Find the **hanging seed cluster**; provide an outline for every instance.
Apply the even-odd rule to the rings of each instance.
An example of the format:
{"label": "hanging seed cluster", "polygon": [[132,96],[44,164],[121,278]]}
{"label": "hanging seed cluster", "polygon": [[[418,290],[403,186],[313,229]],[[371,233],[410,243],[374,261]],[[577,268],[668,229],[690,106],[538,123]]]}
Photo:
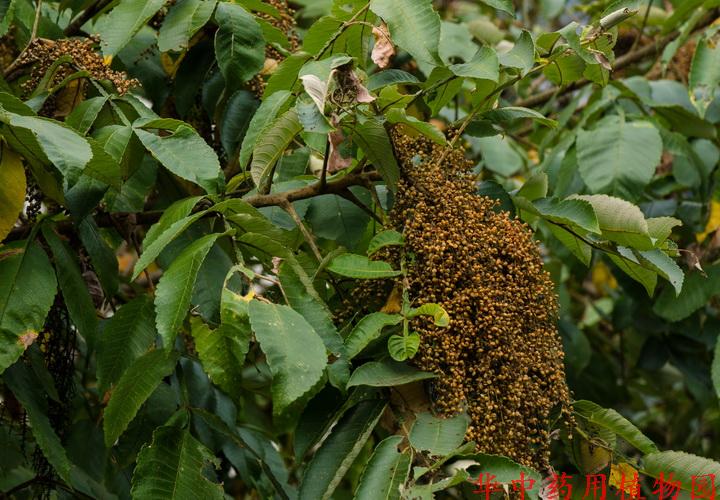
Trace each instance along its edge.
{"label": "hanging seed cluster", "polygon": [[72,38],[57,40],[36,39],[31,43],[19,62],[20,66],[33,65],[29,79],[24,82],[23,87],[28,94],[34,91],[55,61],[64,56],[69,55],[72,59],[72,63],[66,64],[61,64],[51,79],[50,86],[56,85],[75,72],[85,69],[95,80],[109,80],[114,86],[120,95],[127,93],[132,87],[138,84],[137,80],[127,78],[125,73],[110,69],[104,62],[102,57],[95,49],[100,40],[94,36],[89,38]]}
{"label": "hanging seed cluster", "polygon": [[[441,166],[432,162],[441,156],[441,147],[424,139],[415,139],[394,132],[393,141],[403,174],[391,216],[392,224],[403,233],[409,295],[414,306],[432,302],[441,304],[451,317],[449,328],[434,327],[427,317],[414,319],[410,328],[421,335],[421,346],[413,361],[421,369],[436,373],[431,392],[435,412],[449,416],[465,410],[472,419],[465,438],[476,441],[479,452],[505,455],[525,465],[546,469],[549,465],[550,413],[559,408],[569,424],[569,392],[565,381],[562,345],[556,329],[557,304],[553,283],[544,268],[538,247],[526,225],[508,215],[494,210],[496,203],[488,198],[476,195],[470,171],[472,167],[459,149],[450,152]],[[357,290],[354,297],[376,305],[398,282],[376,282]],[[381,257],[399,263],[396,255],[387,254]]]}

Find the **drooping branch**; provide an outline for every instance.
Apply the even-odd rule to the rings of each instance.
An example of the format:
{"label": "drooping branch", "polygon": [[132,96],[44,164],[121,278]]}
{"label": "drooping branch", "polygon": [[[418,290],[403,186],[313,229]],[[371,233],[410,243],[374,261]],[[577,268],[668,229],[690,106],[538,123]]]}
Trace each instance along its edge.
{"label": "drooping branch", "polygon": [[[369,183],[381,180],[380,174],[372,172],[349,174],[339,179],[327,182],[324,187],[320,181],[303,187],[279,193],[261,194],[252,195],[244,199],[248,203],[257,208],[272,206],[287,207],[289,203],[306,199],[325,194],[333,194],[341,196],[345,196],[349,188],[354,186],[367,187]],[[148,226],[158,221],[164,211],[156,210],[154,211],[136,212],[98,213],[94,215],[94,219],[99,227],[117,227],[118,225],[131,227],[140,226]],[[5,239],[4,242],[19,240],[27,236],[34,224],[24,224],[13,229]],[[58,223],[59,230],[70,230],[73,222],[69,220]]]}

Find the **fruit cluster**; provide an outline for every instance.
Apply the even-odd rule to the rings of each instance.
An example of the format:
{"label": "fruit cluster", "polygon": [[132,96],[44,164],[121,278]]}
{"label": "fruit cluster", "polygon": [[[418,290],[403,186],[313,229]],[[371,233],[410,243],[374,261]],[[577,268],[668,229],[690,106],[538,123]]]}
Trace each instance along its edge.
{"label": "fruit cluster", "polygon": [[[476,194],[472,166],[459,147],[446,154],[442,164],[437,163],[444,149],[424,138],[413,138],[394,131],[393,140],[402,175],[391,217],[392,225],[404,234],[403,258],[398,251],[379,256],[397,265],[404,257],[407,271],[406,282],[413,307],[428,303],[440,303],[450,316],[449,328],[436,327],[426,316],[412,319],[411,329],[421,335],[421,346],[413,361],[420,369],[437,373],[431,390],[433,409],[446,417],[465,410],[472,419],[465,438],[475,441],[480,452],[507,456],[525,465],[546,469],[549,465],[551,412],[571,423],[570,394],[565,380],[562,344],[556,328],[558,306],[553,283],[543,266],[539,248],[527,226],[507,213],[496,210],[496,201]],[[401,286],[401,280],[383,282],[375,280],[355,289],[351,303],[374,307],[395,287]]]}

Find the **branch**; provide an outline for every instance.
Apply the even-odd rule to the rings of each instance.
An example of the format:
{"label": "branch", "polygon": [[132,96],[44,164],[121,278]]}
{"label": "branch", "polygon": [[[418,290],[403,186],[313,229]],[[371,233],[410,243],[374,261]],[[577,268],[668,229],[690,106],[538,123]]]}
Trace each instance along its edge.
{"label": "branch", "polygon": [[[617,71],[644,59],[661,51],[679,36],[681,32],[677,31],[662,38],[656,42],[647,45],[637,50],[632,51],[622,56],[618,57],[613,65],[613,71]],[[557,95],[571,92],[592,82],[586,78],[572,83],[564,87],[555,87],[517,102],[512,106],[532,108],[536,106],[544,104]],[[708,16],[704,22],[700,24],[698,30],[705,28],[712,22],[715,16]]]}
{"label": "branch", "polygon": [[319,182],[293,190],[279,193],[263,194],[258,194],[250,196],[243,200],[257,208],[269,206],[280,206],[287,202],[292,202],[314,197],[323,194],[332,194],[341,195],[348,187],[355,186],[366,186],[367,181],[376,181],[381,179],[378,173],[374,172],[369,173],[351,174],[345,176],[335,181],[326,183],[324,186]]}
{"label": "branch", "polygon": [[37,37],[42,8],[42,0],[37,0],[34,19],[31,31],[30,37],[25,47],[15,60],[3,70],[3,76],[7,79],[19,66],[23,64],[23,60],[29,49]]}
{"label": "branch", "polygon": [[64,33],[67,36],[71,36],[78,35],[81,31],[81,27],[110,4],[112,0],[97,0],[94,4],[90,6],[81,13],[80,16],[73,21],[65,28]]}
{"label": "branch", "polygon": [[[368,184],[382,179],[377,172],[351,174],[327,183],[323,187],[320,181],[304,187],[279,193],[263,194],[255,194],[243,199],[244,201],[257,208],[272,206],[287,207],[289,203],[306,199],[325,194],[333,194],[341,196],[345,196],[349,187],[360,186],[367,188]],[[156,210],[157,211],[136,212],[98,213],[94,215],[95,221],[99,227],[110,227],[125,226],[130,227],[151,225],[159,220],[164,211]],[[34,224],[25,224],[20,226],[13,228],[3,242],[15,241],[25,238],[29,233]],[[58,223],[58,229],[63,230],[70,230],[74,224],[70,219]]]}

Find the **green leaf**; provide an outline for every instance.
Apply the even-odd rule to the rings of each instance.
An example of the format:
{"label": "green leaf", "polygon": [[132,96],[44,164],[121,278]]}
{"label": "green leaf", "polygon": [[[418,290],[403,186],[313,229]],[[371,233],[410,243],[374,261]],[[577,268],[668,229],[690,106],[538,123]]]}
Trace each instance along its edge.
{"label": "green leaf", "polygon": [[366,466],[360,479],[354,498],[360,500],[400,500],[400,487],[404,485],[408,478],[411,464],[410,454],[398,452],[398,447],[403,440],[402,436],[390,436],[379,443],[375,449]]}
{"label": "green leaf", "polygon": [[91,159],[93,155],[91,147],[87,140],[72,129],[50,119],[31,116],[24,116],[8,113],[8,125],[12,128],[20,128],[30,131],[41,147],[43,152],[47,158],[58,170],[65,177],[77,177]]}
{"label": "green leaf", "polygon": [[489,6],[507,13],[514,17],[515,17],[515,11],[512,0],[480,0],[485,4]]}
{"label": "green leaf", "polygon": [[433,8],[431,0],[371,0],[370,9],[385,21],[389,29],[392,41],[413,56],[417,61],[433,65],[441,64],[438,52],[441,24],[439,15]]}
{"label": "green leaf", "polygon": [[552,224],[549,225],[549,229],[554,236],[574,255],[587,266],[589,266],[592,256],[592,247],[576,235],[565,229],[563,227]]}
{"label": "green leaf", "polygon": [[301,69],[312,56],[305,52],[296,52],[291,55],[282,61],[275,71],[268,80],[264,91],[263,98],[266,99],[278,91],[291,91],[295,85],[299,82],[298,75]]}
{"label": "green leaf", "polygon": [[265,98],[260,105],[252,117],[246,134],[243,139],[239,155],[239,165],[246,169],[249,162],[256,144],[259,138],[264,136],[264,132],[269,129],[270,126],[290,100],[292,96],[290,92],[286,90],[280,90]]}
{"label": "green leaf", "polygon": [[422,371],[403,363],[390,360],[385,361],[369,362],[362,365],[354,371],[346,387],[365,385],[376,387],[390,387],[427,379],[434,378],[438,375]]}
{"label": "green leaf", "polygon": [[333,259],[328,266],[327,269],[332,272],[347,277],[359,279],[366,279],[387,278],[400,275],[402,271],[397,271],[393,270],[391,265],[382,261],[374,261],[364,256],[353,254],[341,254]]}
{"label": "green leaf", "polygon": [[163,341],[163,348],[170,351],[174,346],[175,338],[183,323],[188,311],[198,273],[208,253],[221,234],[215,233],[203,237],[188,245],[172,263],[162,276],[158,284],[155,300],[156,312],[156,327]]}
{"label": "green leaf", "polygon": [[583,76],[586,66],[585,61],[579,56],[570,52],[554,59],[550,65],[546,66],[543,72],[548,79],[557,85],[565,85],[580,80]]}
{"label": "green leaf", "polygon": [[533,201],[533,205],[537,210],[539,215],[548,221],[577,228],[591,233],[600,234],[601,230],[593,208],[589,202],[578,199],[571,199],[561,200],[554,198],[545,198]]}
{"label": "green leaf", "polygon": [[153,433],[152,442],[143,446],[137,458],[137,465],[133,473],[131,494],[133,499],[171,500],[192,499],[222,500],[224,496],[222,486],[210,481],[205,474],[209,465],[219,466],[219,462],[210,451],[191,435],[189,429],[181,429],[176,425],[165,425],[157,428]]}
{"label": "green leaf", "polygon": [[209,20],[212,15],[218,0],[178,0],[169,10],[159,31],[158,42],[158,48],[161,52],[176,51],[187,48],[190,40]]}
{"label": "green leaf", "polygon": [[[134,123],[135,133],[142,143],[159,162],[172,173],[182,178],[201,186],[208,193],[215,194],[221,191],[224,183],[220,166],[216,153],[198,134],[193,128],[183,122],[175,121],[169,123],[163,120],[144,120]],[[158,128],[172,131],[170,135],[159,136],[143,129]]]}
{"label": "green leaf", "polygon": [[[277,477],[275,472],[276,468],[270,465],[275,465],[266,460],[264,449],[257,450],[238,432],[239,428],[232,428],[225,423],[220,417],[203,409],[197,408],[190,408],[194,415],[198,415],[208,426],[228,439],[233,444],[239,448],[247,450],[262,468],[263,471],[275,488],[277,492],[283,500],[290,500],[283,482]],[[252,434],[247,433],[245,436],[254,437]],[[280,469],[280,474],[284,473],[285,469]],[[259,443],[262,447],[262,444],[269,445],[269,443]]]}
{"label": "green leaf", "polygon": [[310,279],[301,267],[291,262],[285,261],[280,267],[278,275],[285,296],[290,306],[304,317],[320,337],[328,350],[336,355],[344,353],[343,340],[333,323],[332,314],[326,303],[322,300],[312,284]]}
{"label": "green leaf", "polygon": [[88,290],[88,285],[83,277],[81,268],[74,254],[67,244],[61,239],[49,225],[43,225],[42,232],[53,254],[58,283],[71,319],[73,323],[88,345],[89,350],[93,350],[96,340],[98,323],[94,304]]}
{"label": "green leaf", "polygon": [[349,359],[353,358],[372,342],[381,336],[382,330],[385,326],[398,325],[402,320],[402,316],[395,314],[388,314],[380,312],[376,312],[363,317],[355,326],[345,340],[345,348]]}
{"label": "green leaf", "polygon": [[345,414],[333,428],[308,465],[300,485],[298,496],[299,500],[328,500],[367,441],[385,408],[386,402],[379,400],[367,400],[359,403]]}
{"label": "green leaf", "polygon": [[678,264],[665,253],[658,249],[647,251],[640,251],[639,253],[646,262],[659,274],[670,282],[673,286],[677,295],[679,295],[683,287],[684,274]]}
{"label": "green leaf", "polygon": [[[516,197],[521,197],[528,201],[534,201],[540,198],[543,198],[547,196],[548,188],[548,177],[546,173],[542,172],[537,172],[528,178],[517,192]],[[523,201],[522,203],[526,205]]]}
{"label": "green leaf", "polygon": [[390,85],[419,85],[420,81],[414,75],[398,69],[388,69],[373,74],[368,78],[367,87],[369,91],[375,91]]}
{"label": "green leaf", "polygon": [[641,210],[631,203],[621,199],[604,195],[573,195],[570,199],[583,200],[591,204],[596,215],[603,237],[620,245],[631,247],[640,250],[650,250],[654,248],[653,243],[650,237],[647,223]]}
{"label": "green leaf", "polygon": [[3,381],[16,397],[27,413],[28,423],[37,444],[44,456],[63,480],[70,483],[71,473],[73,466],[68,458],[65,450],[48,417],[48,401],[40,381],[34,371],[24,363],[17,363],[5,371],[3,375]]}
{"label": "green leaf", "polygon": [[353,137],[368,159],[376,168],[385,181],[391,192],[396,190],[400,175],[400,171],[396,161],[392,146],[386,130],[382,123],[377,118],[372,118],[357,126],[353,131]]}
{"label": "green leaf", "polygon": [[103,427],[106,447],[111,448],[133,419],[142,405],[155,390],[165,377],[169,376],[173,371],[179,355],[178,353],[161,350],[152,350],[135,360],[122,375],[112,393],[103,416],[104,420]]}
{"label": "green leaf", "polygon": [[230,345],[229,348],[235,358],[238,367],[242,366],[249,349],[250,342],[252,338],[252,331],[250,326],[248,308],[248,298],[240,295],[231,290],[227,285],[230,276],[235,270],[231,270],[228,274],[225,285],[221,294],[221,303],[220,307],[221,323],[218,331],[225,339],[225,343]]}
{"label": "green leaf", "polygon": [[177,201],[165,209],[157,222],[149,228],[141,245],[146,249],[152,245],[155,240],[171,226],[180,220],[188,216],[195,206],[203,197],[201,196],[192,196]]}
{"label": "green leaf", "polygon": [[510,123],[517,120],[529,118],[551,128],[555,128],[559,125],[557,121],[547,118],[539,112],[528,108],[507,106],[509,107],[498,108],[488,111],[482,114],[483,118],[494,123]]}
{"label": "green leaf", "polygon": [[121,49],[127,45],[133,37],[164,4],[164,0],[123,0],[107,15],[98,20],[95,30],[101,35],[103,54],[107,56],[113,56],[119,53]]}
{"label": "green leaf", "polygon": [[517,481],[523,473],[526,479],[531,479],[535,481],[536,487],[526,492],[529,498],[533,499],[538,498],[538,493],[541,489],[536,486],[543,480],[541,476],[537,471],[519,464],[508,458],[503,456],[478,453],[462,455],[458,457],[476,462],[476,468],[483,474],[487,473],[495,476],[493,480],[502,484],[511,485],[513,481]]}
{"label": "green leaf", "polygon": [[410,444],[417,450],[429,451],[432,455],[446,455],[454,450],[463,442],[469,422],[468,416],[463,413],[453,417],[448,418],[436,417],[428,413],[419,413],[409,435]]}
{"label": "green leaf", "polygon": [[0,149],[0,241],[4,240],[6,236],[10,233],[24,207],[26,187],[26,176],[22,161],[18,155],[7,147],[3,145]]}
{"label": "green leaf", "polygon": [[633,279],[644,286],[649,296],[653,295],[657,282],[657,273],[653,270],[649,269],[642,265],[630,248],[618,246],[617,250],[620,255],[607,254],[608,256],[620,269]]}
{"label": "green leaf", "polygon": [[[315,102],[310,97],[303,95],[297,99],[294,108],[305,133],[324,135],[334,130],[328,119],[321,113],[318,107],[321,104],[325,104],[321,101]],[[308,90],[312,90],[307,84],[307,80],[304,80],[304,85]]]}
{"label": "green leaf", "polygon": [[582,29],[580,24],[574,21],[573,21],[558,31],[563,37],[572,50],[586,63],[591,67],[599,65],[593,54],[582,42],[581,35],[577,32]]}
{"label": "green leaf", "polygon": [[716,344],[714,352],[714,357],[711,369],[711,376],[716,393],[720,399],[720,337]]}
{"label": "green leaf", "polygon": [[400,246],[404,245],[404,240],[402,234],[394,230],[385,230],[375,235],[369,243],[367,253],[370,257],[382,248],[389,246]]}
{"label": "green leaf", "polygon": [[[204,370],[208,375],[211,381],[234,399],[238,400],[243,387],[237,382],[242,379],[242,367],[248,348],[250,336],[241,336],[233,335],[238,329],[225,327],[221,327],[213,330],[199,318],[191,317],[191,334],[195,341],[195,346]],[[223,293],[233,293],[225,288]],[[247,324],[247,311],[244,319]],[[238,304],[244,301],[240,298]],[[247,301],[244,306],[247,310]],[[248,328],[246,333],[250,333]]]}
{"label": "green leaf", "polygon": [[87,99],[83,101],[73,109],[71,113],[65,118],[65,124],[73,128],[81,134],[86,135],[97,118],[100,112],[108,100],[107,96],[100,96]]}
{"label": "green leaf", "polygon": [[107,322],[98,340],[97,351],[97,372],[99,392],[103,393],[118,381],[127,368],[137,359],[148,350],[153,343],[156,335],[155,326],[154,306],[150,297],[146,295],[141,295],[133,300],[121,306]]}
{"label": "green leaf", "polygon": [[653,244],[657,247],[663,244],[671,234],[674,227],[682,226],[682,221],[672,217],[657,217],[646,219],[650,236],[655,240]]}
{"label": "green leaf", "polygon": [[225,78],[226,82],[234,84],[246,82],[258,73],[263,67],[265,60],[265,42],[261,28],[252,15],[239,5],[226,2],[220,2],[215,13],[215,19],[218,25],[218,30],[215,36],[215,53],[221,72]]}
{"label": "green leaf", "polygon": [[[174,221],[176,216],[183,212],[172,212],[163,215],[168,215],[167,219],[162,219],[155,225],[151,228],[143,243],[143,251],[135,265],[131,280],[135,280],[146,267],[155,261],[162,251],[183,232],[195,222],[205,215],[206,211],[201,211]],[[157,227],[157,231],[151,231]]]}
{"label": "green leaf", "polygon": [[327,357],[324,344],[311,325],[299,314],[289,307],[275,304],[269,304],[254,300],[249,305],[250,321],[256,338],[267,358],[267,362],[273,377],[272,387],[273,405],[273,414],[280,415],[290,405],[304,396],[316,385],[321,378],[327,363]]}
{"label": "green leaf", "polygon": [[653,307],[653,311],[661,317],[669,321],[674,322],[687,318],[696,311],[706,305],[712,297],[720,294],[720,266],[713,266],[705,269],[705,274],[695,272],[688,275],[686,282],[680,295],[676,296],[674,289],[666,288],[660,294]]}
{"label": "green leaf", "polygon": [[593,130],[579,130],[577,140],[577,157],[580,175],[590,190],[596,193],[608,193],[632,200],[638,197],[638,193],[650,182],[660,161],[663,148],[662,140],[659,132],[653,125],[645,121],[627,122],[619,116],[609,116],[599,122]]}
{"label": "green leaf", "polygon": [[251,176],[257,187],[259,193],[263,194],[269,192],[276,163],[297,134],[303,129],[295,109],[290,109],[264,128],[253,150],[253,156],[250,168]]}
{"label": "green leaf", "polygon": [[435,326],[444,327],[449,326],[450,318],[448,314],[441,305],[434,303],[426,303],[417,308],[413,308],[408,312],[407,317],[412,318],[422,315],[432,316]]}
{"label": "green leaf", "polygon": [[16,361],[25,350],[35,339],[45,323],[45,319],[54,301],[57,289],[57,283],[54,271],[46,254],[38,243],[31,242],[24,248],[8,248],[13,254],[0,259],[0,373]]}
{"label": "green leaf", "polygon": [[111,298],[116,293],[118,286],[118,261],[113,249],[111,249],[100,233],[100,230],[92,217],[87,217],[79,223],[78,232],[83,245],[89,255],[92,265],[98,276],[106,296]]}
{"label": "green leaf", "polygon": [[392,108],[386,112],[386,117],[389,122],[394,124],[401,123],[430,139],[437,144],[443,145],[447,143],[445,136],[438,128],[431,124],[420,120],[412,116],[406,114],[405,110],[401,108]]}
{"label": "green leaf", "polygon": [[681,490],[688,491],[693,491],[693,477],[707,476],[716,478],[720,476],[720,463],[712,460],[687,453],[678,451],[665,451],[647,455],[642,459],[643,465],[641,472],[645,475],[657,478],[663,477],[668,478],[672,474],[673,481],[679,481]]}
{"label": "green leaf", "polygon": [[250,130],[249,128],[251,120],[254,116],[259,105],[255,97],[251,92],[244,90],[240,90],[231,95],[227,102],[220,123],[220,137],[221,143],[225,152],[229,157],[233,158],[238,154],[238,150],[245,136]]}
{"label": "green leaf", "polygon": [[388,338],[388,350],[391,357],[397,361],[404,361],[413,358],[417,352],[421,341],[420,336],[414,332],[407,335],[393,335]]}
{"label": "green leaf", "polygon": [[589,401],[582,400],[574,402],[574,408],[575,412],[588,422],[594,425],[612,432],[639,450],[644,454],[654,453],[658,451],[657,446],[629,421],[615,410],[603,408],[596,404]]}
{"label": "green leaf", "polygon": [[509,52],[499,55],[499,62],[504,66],[520,69],[521,75],[525,75],[533,68],[535,57],[535,49],[532,37],[528,31],[523,30],[520,36],[515,43],[513,47]]}
{"label": "green leaf", "polygon": [[468,78],[473,78],[492,81],[497,83],[499,79],[499,60],[495,51],[491,47],[482,46],[472,59],[466,63],[449,65],[449,69],[457,76]]}
{"label": "green leaf", "polygon": [[718,85],[720,85],[720,50],[715,41],[712,41],[707,38],[703,38],[698,44],[694,53],[689,78],[689,87],[700,95],[700,99],[703,103],[705,109],[712,101],[716,94]]}

